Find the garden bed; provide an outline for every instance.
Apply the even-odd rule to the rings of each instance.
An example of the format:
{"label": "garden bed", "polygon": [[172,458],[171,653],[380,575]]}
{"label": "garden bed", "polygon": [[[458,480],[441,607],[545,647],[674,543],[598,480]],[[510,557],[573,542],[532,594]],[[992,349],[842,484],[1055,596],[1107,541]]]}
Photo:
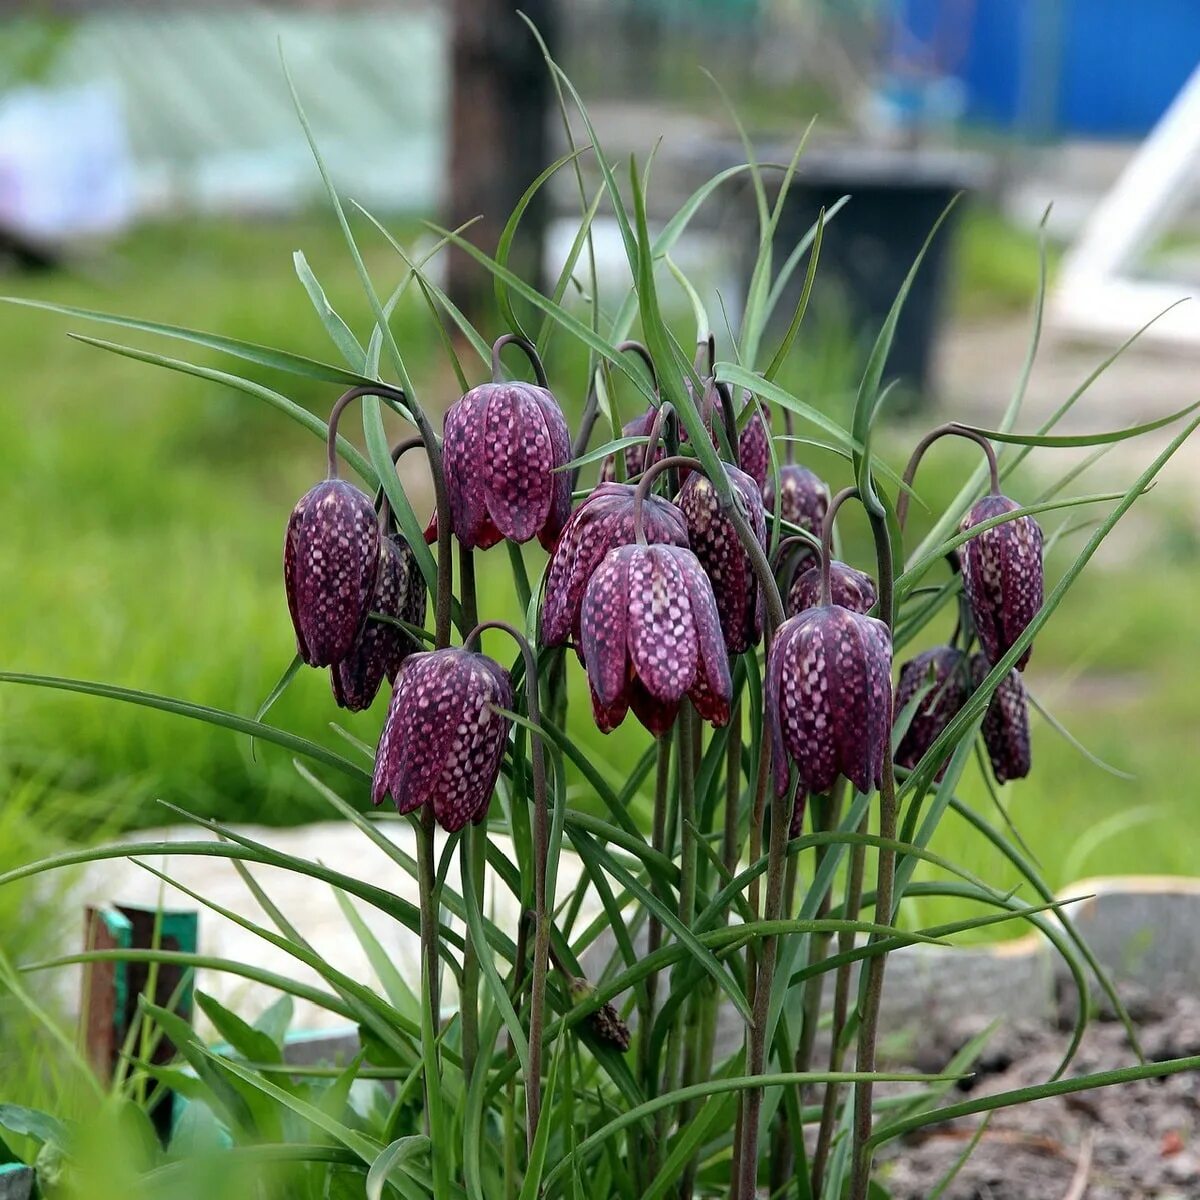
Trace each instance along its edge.
{"label": "garden bed", "polygon": [[[945,1200],[1171,1200],[1200,1195],[1200,1097],[1194,1076],[1180,1075],[1047,1099],[994,1112],[965,1165],[942,1194]],[[999,1026],[989,1039],[971,1077],[956,1086],[972,1098],[1046,1082],[1054,1072],[1070,1040],[1071,1016],[1066,1012],[1058,1029],[1049,1023],[1017,1019]],[[982,1118],[973,1116],[926,1128],[890,1146],[880,1169],[893,1200],[927,1200],[969,1147]],[[1135,988],[1123,989],[1148,1061],[1200,1053],[1200,999],[1193,994],[1154,994]],[[1125,1067],[1136,1061],[1120,1022],[1102,1016],[1089,1026],[1068,1074],[1084,1074]],[[983,1027],[979,1019],[940,1026],[916,1044],[905,1063],[925,1073],[943,1070],[953,1057]]]}

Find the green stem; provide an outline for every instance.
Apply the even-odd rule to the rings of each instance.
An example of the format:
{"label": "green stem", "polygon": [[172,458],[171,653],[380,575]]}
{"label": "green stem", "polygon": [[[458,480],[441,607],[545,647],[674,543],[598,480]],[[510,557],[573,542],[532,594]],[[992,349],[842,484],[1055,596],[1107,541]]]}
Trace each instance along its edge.
{"label": "green stem", "polygon": [[[440,1022],[439,983],[439,949],[436,883],[435,822],[431,806],[426,805],[420,812],[417,844],[422,966],[426,1004],[430,1019],[427,1023],[433,1031],[433,1045],[423,1045],[424,1071],[440,1074],[437,1036]],[[426,1084],[427,1104],[430,1098],[430,1085]],[[429,1114],[427,1110],[426,1123],[428,1128]],[[439,1089],[434,1088],[435,1097]]]}
{"label": "green stem", "polygon": [[[472,937],[468,936],[464,945],[460,1004],[464,1086],[469,1086],[479,1049],[479,1005],[480,967],[479,952]],[[486,829],[472,824],[467,827],[460,849],[464,880],[470,879],[480,911],[484,909],[484,891],[486,867]],[[460,600],[464,623],[470,629],[478,623],[473,552],[459,544]]]}
{"label": "green stem", "polygon": [[[864,995],[861,1003],[856,1070],[869,1073],[875,1071],[878,1027],[887,954],[881,953],[868,960]],[[872,1102],[873,1084],[869,1079],[855,1085],[855,1112],[850,1200],[866,1200],[869,1188],[872,1157],[870,1142],[873,1124]],[[867,506],[874,539],[878,565],[880,615],[891,630],[893,619],[893,568],[890,539],[884,515]],[[880,835],[881,839],[895,841],[897,825],[897,810],[893,756],[890,737],[885,740],[880,795]],[[875,916],[876,924],[890,926],[892,922],[896,856],[894,849],[881,845],[878,855]],[[878,942],[882,935],[872,935],[871,942]]]}
{"label": "green stem", "polygon": [[[689,701],[684,699],[676,724],[676,736],[679,788],[679,822],[681,854],[678,915],[684,928],[690,928],[694,916],[697,860],[695,785],[695,764],[692,729],[696,716]],[[663,1092],[677,1090],[683,1057],[686,1020],[677,1018],[672,1024],[669,1035],[662,1085]],[[673,982],[678,982],[687,971],[688,963],[679,963],[672,973]],[[662,1118],[665,1125],[666,1115],[665,1109]]]}
{"label": "green stem", "polygon": [[739,856],[738,834],[739,828],[741,788],[742,724],[742,710],[740,700],[735,700],[731,714],[727,746],[723,837],[722,844],[722,861],[730,876],[736,874]]}
{"label": "green stem", "polygon": [[[812,1192],[814,1196],[821,1196],[825,1169],[831,1148],[837,1113],[839,1086],[831,1082],[826,1086],[812,1168]],[[847,960],[837,968],[832,1016],[829,1067],[831,1075],[840,1071],[844,1053],[843,1037],[848,1011],[852,964]],[[854,920],[860,911],[865,861],[865,846],[860,843],[851,847],[843,911],[845,919]],[[838,955],[848,955],[854,948],[854,933],[847,930],[838,934]],[[867,832],[868,819],[865,815],[857,831],[863,834]]]}
{"label": "green stem", "polygon": [[[783,904],[787,846],[795,794],[793,786],[772,798],[765,908],[765,920],[778,920]],[[763,939],[754,993],[747,1051],[747,1076],[761,1075],[764,1069],[772,982],[778,949],[778,937],[772,936]],[[754,1200],[757,1184],[759,1125],[763,1096],[762,1089],[755,1087],[745,1092],[744,1097],[740,1148],[734,1200]],[[769,772],[760,771],[759,787],[765,795]],[[755,805],[761,809],[763,801],[760,796]],[[764,750],[762,758],[769,758]]]}
{"label": "green stem", "polygon": [[[667,817],[670,795],[671,760],[675,731],[669,731],[658,740],[651,840],[654,851],[665,854]],[[658,972],[654,971],[647,976],[640,998],[638,1046],[639,1071],[643,1089],[648,1096],[657,1091],[657,1065],[651,1056],[651,1033],[656,1009]],[[640,1162],[644,1164],[643,1177],[647,1184],[657,1174],[659,1137],[653,1134],[643,1141]],[[653,956],[662,946],[662,923],[653,913],[648,917],[647,934],[647,956]],[[651,881],[652,889],[661,901],[666,901],[656,872]]]}

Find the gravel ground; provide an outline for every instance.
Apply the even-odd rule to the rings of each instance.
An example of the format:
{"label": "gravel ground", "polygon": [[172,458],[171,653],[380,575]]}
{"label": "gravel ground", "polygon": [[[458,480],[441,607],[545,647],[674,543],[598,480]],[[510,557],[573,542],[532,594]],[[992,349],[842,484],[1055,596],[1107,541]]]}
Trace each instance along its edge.
{"label": "gravel ground", "polygon": [[[1035,1102],[995,1112],[970,1158],[942,1195],[947,1200],[1183,1200],[1200,1196],[1200,1089],[1195,1074],[1186,1073]],[[962,1093],[984,1095],[1042,1083],[1052,1075],[1070,1037],[1068,1030],[1015,1021],[994,1033],[977,1063],[974,1077],[957,1085]],[[928,1127],[887,1148],[880,1171],[893,1200],[927,1200],[966,1149],[981,1119],[973,1117]],[[1132,995],[1129,1000],[1147,1059],[1159,1060],[1200,1054],[1200,999],[1192,994],[1167,998]],[[1092,1022],[1068,1074],[1075,1075],[1130,1066],[1135,1060],[1120,1023],[1102,1019]],[[962,1024],[930,1036],[910,1058],[920,1071],[939,1071],[980,1027]]]}

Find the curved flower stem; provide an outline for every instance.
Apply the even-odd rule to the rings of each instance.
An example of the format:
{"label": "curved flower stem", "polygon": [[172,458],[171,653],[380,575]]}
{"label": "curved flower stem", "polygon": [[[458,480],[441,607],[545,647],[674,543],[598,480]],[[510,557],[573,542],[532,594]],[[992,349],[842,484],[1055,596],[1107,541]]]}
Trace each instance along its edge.
{"label": "curved flower stem", "polygon": [[[880,836],[884,843],[878,851],[875,920],[880,927],[892,925],[896,854],[886,843],[895,841],[897,828],[897,810],[893,756],[890,736],[885,739],[880,789]],[[857,1058],[857,1070],[869,1073],[875,1071],[878,1025],[887,954],[879,954],[870,958],[866,966],[866,982],[861,1002]],[[873,1122],[872,1106],[873,1082],[866,1080],[855,1085],[855,1103],[850,1200],[866,1200],[869,1189],[872,1155],[869,1145]],[[879,613],[891,632],[893,619],[893,568],[891,542],[884,515],[867,506],[875,542],[879,582]],[[870,940],[878,941],[882,935],[874,934]]]}
{"label": "curved flower stem", "polygon": [[905,487],[899,490],[896,506],[897,523],[902,531],[905,525],[910,499],[909,492],[922,458],[931,445],[942,437],[951,436],[961,437],[975,442],[983,449],[989,465],[991,494],[1000,494],[999,470],[995,450],[988,439],[975,431],[951,422],[938,427],[928,433],[918,442],[911,455],[903,477]]}
{"label": "curved flower stem", "polygon": [[654,390],[658,390],[659,382],[657,370],[650,352],[644,344],[635,340],[624,340],[616,348],[619,353],[631,352],[640,357],[649,372]]}
{"label": "curved flower stem", "polygon": [[[435,599],[435,621],[436,643],[439,648],[449,645],[451,626],[451,606],[453,581],[451,539],[452,534],[449,498],[445,483],[441,447],[422,410],[417,405],[410,405],[411,419],[416,426],[427,453],[436,503],[438,537],[437,576],[437,593]],[[336,443],[338,423],[345,408],[354,400],[366,396],[373,396],[409,405],[407,394],[401,389],[380,383],[353,387],[342,394],[332,408],[328,424],[327,447],[328,479],[338,479]],[[401,454],[410,444],[402,443]]]}
{"label": "curved flower stem", "polygon": [[715,382],[714,387],[719,398],[725,434],[728,444],[729,461],[736,467],[740,468],[739,441],[736,418],[734,407],[732,390],[729,385],[723,382]]}
{"label": "curved flower stem", "polygon": [[534,852],[535,930],[531,990],[531,1010],[529,1030],[529,1070],[526,1088],[527,1149],[531,1152],[541,1111],[541,1069],[544,1032],[546,983],[549,963],[550,927],[546,872],[549,844],[549,814],[543,738],[540,732],[541,723],[536,655],[526,638],[514,626],[502,621],[486,621],[475,626],[464,640],[464,646],[469,646],[487,629],[496,629],[505,632],[518,644],[524,663],[526,679],[526,706],[530,724],[538,731],[531,734],[531,759],[534,806]]}
{"label": "curved flower stem", "polygon": [[[376,494],[375,502],[379,515],[379,523],[381,531],[388,532],[391,522],[391,506],[386,490],[381,486]],[[404,440],[392,447],[390,454],[393,465],[397,465],[400,459],[410,450],[418,448],[424,448],[424,439],[418,435]]]}
{"label": "curved flower stem", "polygon": [[538,386],[548,390],[548,381],[543,363],[536,349],[529,340],[518,334],[509,333],[501,336],[493,343],[491,355],[492,361],[493,383],[503,382],[503,369],[501,363],[501,352],[505,346],[510,344],[518,346],[524,353],[532,365]]}
{"label": "curved flower stem", "polygon": [[[774,630],[786,619],[782,600],[767,555],[750,525],[735,495],[732,502],[723,505],[723,509],[735,530],[766,599],[768,616],[765,644],[769,646]],[[699,461],[684,455],[666,457],[650,465],[643,474],[634,494],[633,517],[635,539],[638,545],[646,546],[643,511],[643,506],[655,478],[662,472],[687,467],[708,477],[708,473]]]}
{"label": "curved flower stem", "polygon": [[[849,499],[859,498],[860,494],[857,487],[851,486],[837,493],[830,502],[822,529],[820,556],[821,579],[820,604],[825,607],[832,603],[830,578],[832,558],[832,540],[835,517],[842,504]],[[883,581],[879,583],[882,590]]]}

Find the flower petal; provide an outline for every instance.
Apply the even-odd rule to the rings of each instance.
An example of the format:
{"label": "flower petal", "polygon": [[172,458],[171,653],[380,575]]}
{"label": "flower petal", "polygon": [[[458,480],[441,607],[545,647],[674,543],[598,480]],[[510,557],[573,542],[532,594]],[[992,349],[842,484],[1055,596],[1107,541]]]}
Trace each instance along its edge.
{"label": "flower petal", "polygon": [[488,393],[483,431],[487,453],[477,461],[476,468],[484,476],[488,510],[496,526],[505,537],[519,543],[529,541],[546,524],[551,508],[554,459],[551,435],[535,389],[522,383],[484,385]]}
{"label": "flower petal", "polygon": [[674,704],[681,700],[695,680],[698,654],[697,636],[681,563],[690,560],[698,571],[700,567],[693,554],[680,548],[655,546],[636,546],[628,559],[628,642],[630,663],[649,695],[664,704]]}
{"label": "flower petal", "polygon": [[593,693],[600,706],[610,709],[624,696],[629,676],[628,625],[629,609],[629,561],[635,547],[623,547],[610,552],[593,574],[586,588],[581,613],[581,632],[580,647]]}

